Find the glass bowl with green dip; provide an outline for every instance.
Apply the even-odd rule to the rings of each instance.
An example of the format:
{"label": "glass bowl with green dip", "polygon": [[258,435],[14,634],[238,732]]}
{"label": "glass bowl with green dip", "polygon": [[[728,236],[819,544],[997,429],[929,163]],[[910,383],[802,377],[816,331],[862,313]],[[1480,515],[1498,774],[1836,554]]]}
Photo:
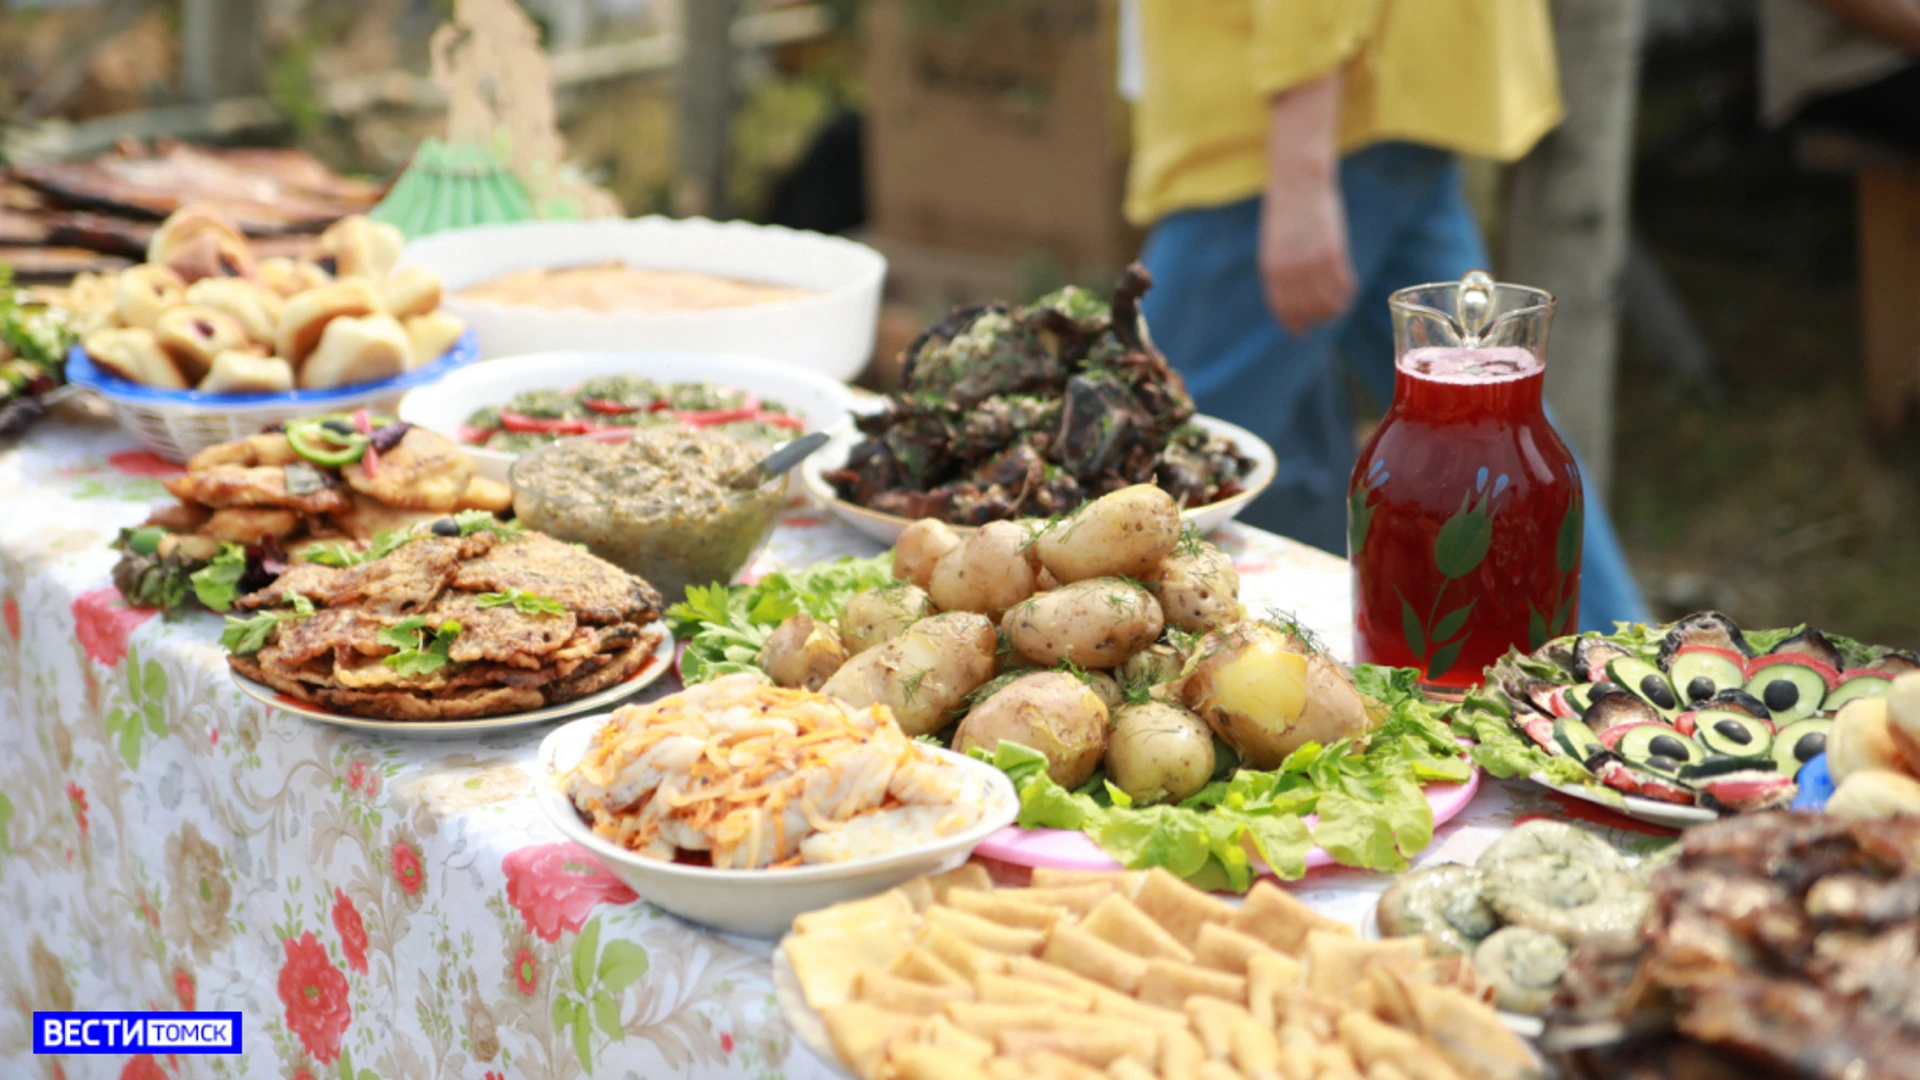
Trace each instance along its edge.
{"label": "glass bowl with green dip", "polygon": [[509,472],[518,521],[562,541],[584,544],[595,555],[649,581],[669,604],[681,598],[688,586],[731,582],[769,537],[784,510],[788,481],[785,474],[748,491],[728,487],[727,479],[763,459],[769,451],[764,444],[716,431],[671,426],[596,434],[563,440],[517,458]]}

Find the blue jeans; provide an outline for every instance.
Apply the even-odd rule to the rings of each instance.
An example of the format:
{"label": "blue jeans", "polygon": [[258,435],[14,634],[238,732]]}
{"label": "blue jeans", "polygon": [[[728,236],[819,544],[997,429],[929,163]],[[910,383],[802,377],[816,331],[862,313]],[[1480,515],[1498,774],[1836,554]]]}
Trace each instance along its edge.
{"label": "blue jeans", "polygon": [[[1375,404],[1385,406],[1393,393],[1393,339],[1387,298],[1392,291],[1415,284],[1450,281],[1491,262],[1463,191],[1459,165],[1449,153],[1412,144],[1387,142],[1357,151],[1342,160],[1339,177],[1348,218],[1348,241],[1358,289],[1352,308],[1298,337],[1286,332],[1266,306],[1257,255],[1260,199],[1171,214],[1152,228],[1142,257],[1155,282],[1142,303],[1154,340],[1186,378],[1201,411],[1246,427],[1272,444],[1280,463],[1276,481],[1240,520],[1342,554],[1346,545],[1346,493],[1357,454],[1347,376],[1349,369]],[[1588,488],[1579,622],[1582,628],[1611,630],[1614,621],[1648,621],[1649,615],[1600,495]]]}

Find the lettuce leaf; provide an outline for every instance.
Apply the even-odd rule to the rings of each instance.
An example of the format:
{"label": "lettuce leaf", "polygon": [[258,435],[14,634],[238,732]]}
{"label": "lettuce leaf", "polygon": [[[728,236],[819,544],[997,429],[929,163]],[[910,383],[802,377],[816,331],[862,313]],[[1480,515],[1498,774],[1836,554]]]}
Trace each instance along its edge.
{"label": "lettuce leaf", "polygon": [[[1067,791],[1047,776],[1044,754],[1003,741],[992,755],[975,753],[1007,773],[1021,796],[1020,826],[1082,830],[1113,858],[1130,869],[1162,867],[1202,888],[1245,892],[1255,879],[1255,856],[1278,876],[1291,880],[1304,876],[1306,854],[1317,843],[1345,865],[1378,870],[1404,870],[1433,837],[1432,812],[1421,785],[1429,781],[1467,780],[1473,768],[1446,721],[1447,705],[1427,701],[1418,690],[1416,672],[1359,666],[1354,670],[1356,684],[1383,709],[1386,718],[1364,746],[1345,740],[1326,746],[1311,743],[1298,748],[1274,771],[1243,769],[1213,781],[1178,805],[1132,806],[1098,773],[1078,791]],[[1310,827],[1304,816],[1318,812],[1319,824]]]}
{"label": "lettuce leaf", "polygon": [[212,612],[223,613],[231,609],[239,594],[238,586],[247,569],[246,548],[241,544],[224,543],[209,562],[190,576],[191,585],[197,599]]}
{"label": "lettuce leaf", "polygon": [[751,586],[689,586],[685,600],[668,608],[667,617],[674,635],[688,646],[680,667],[688,686],[728,674],[758,670],[757,658],[769,635],[784,620],[803,611],[817,619],[833,621],[853,594],[893,584],[891,552],[869,559],[842,558],[797,570],[772,573]]}

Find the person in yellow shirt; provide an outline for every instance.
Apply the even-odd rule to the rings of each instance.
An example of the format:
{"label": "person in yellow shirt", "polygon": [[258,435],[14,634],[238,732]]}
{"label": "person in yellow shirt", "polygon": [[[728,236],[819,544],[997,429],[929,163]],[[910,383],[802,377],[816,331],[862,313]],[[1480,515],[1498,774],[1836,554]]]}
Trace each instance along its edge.
{"label": "person in yellow shirt", "polygon": [[[1142,305],[1156,343],[1184,375],[1202,410],[1249,428],[1274,445],[1281,467],[1274,485],[1242,519],[1337,553],[1346,549],[1346,494],[1357,451],[1346,367],[1383,408],[1393,393],[1393,346],[1387,295],[1401,287],[1455,279],[1490,262],[1464,191],[1456,152],[1509,160],[1522,156],[1562,118],[1548,0],[1122,0],[1123,88],[1134,91],[1134,153],[1128,183],[1127,216],[1150,230],[1142,258],[1155,282]],[[1582,625],[1611,629],[1611,620],[1648,617],[1598,494],[1589,492],[1581,607]]]}

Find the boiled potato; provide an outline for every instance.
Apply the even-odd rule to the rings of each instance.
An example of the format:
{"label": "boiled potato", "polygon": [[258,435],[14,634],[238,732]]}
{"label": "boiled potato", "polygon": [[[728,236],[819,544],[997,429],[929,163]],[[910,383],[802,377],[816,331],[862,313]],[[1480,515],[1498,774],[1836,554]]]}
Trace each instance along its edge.
{"label": "boiled potato", "polygon": [[1048,775],[1063,787],[1074,788],[1084,783],[1098,766],[1107,743],[1109,711],[1092,687],[1066,672],[1042,671],[1017,678],[973,707],[955,732],[954,749],[964,752],[976,747],[991,754],[1004,739],[1043,753],[1049,761]]}
{"label": "boiled potato", "polygon": [[1192,632],[1201,633],[1222,628],[1240,620],[1239,580],[1230,557],[1212,545],[1201,541],[1182,544],[1162,562],[1157,573],[1144,580],[1160,603],[1168,624]]}
{"label": "boiled potato", "polygon": [[1178,506],[1170,495],[1152,484],[1126,487],[1086,504],[1069,517],[1050,526],[1034,544],[1040,563],[1059,581],[1067,584],[1091,578],[1126,576],[1141,579],[1151,577],[1179,542],[1183,528]]}
{"label": "boiled potato", "polygon": [[1209,783],[1215,769],[1214,736],[1204,720],[1184,708],[1160,703],[1126,705],[1114,712],[1104,761],[1109,779],[1138,805],[1180,801]]}
{"label": "boiled potato", "polygon": [[906,527],[896,539],[892,572],[895,580],[907,580],[924,590],[929,587],[934,567],[944,555],[960,546],[962,540],[947,523],[930,518],[916,521]]}
{"label": "boiled potato", "polygon": [[965,704],[966,696],[993,677],[997,639],[994,627],[984,616],[967,612],[951,612],[917,621],[900,636],[851,657],[821,688],[822,692],[858,707],[885,703],[908,736],[929,734],[945,727]]}
{"label": "boiled potato", "polygon": [[1111,712],[1121,706],[1126,699],[1123,690],[1117,679],[1106,671],[1088,671],[1086,675],[1086,682]]}
{"label": "boiled potato", "polygon": [[1160,642],[1136,653],[1125,661],[1119,669],[1120,677],[1129,684],[1141,684],[1152,686],[1170,682],[1180,677],[1186,658],[1176,646],[1167,642]]}
{"label": "boiled potato", "polygon": [[1377,713],[1370,714],[1362,698],[1343,670],[1333,661],[1308,646],[1298,636],[1265,623],[1247,622],[1202,637],[1176,689],[1184,705],[1202,718],[1247,764],[1262,770],[1277,768],[1292,751],[1310,741],[1324,745],[1371,731],[1381,721]]}
{"label": "boiled potato", "polygon": [[1029,560],[1030,543],[1027,531],[1013,522],[996,522],[985,525],[938,560],[926,590],[942,612],[964,611],[980,613],[997,623],[1006,610],[1034,595],[1037,570]]}
{"label": "boiled potato", "polygon": [[818,691],[847,659],[847,653],[834,629],[801,612],[783,621],[768,638],[760,653],[759,665],[778,686]]}
{"label": "boiled potato", "polygon": [[1086,669],[1111,669],[1154,642],[1164,629],[1160,606],[1147,591],[1136,584],[1115,578],[1095,578],[1073,582],[1054,591],[1033,596],[1009,610],[1001,624],[1015,652],[1039,666],[1050,667],[1067,661]]}
{"label": "boiled potato", "polygon": [[909,582],[902,581],[892,586],[858,593],[847,601],[838,618],[838,627],[842,643],[849,654],[854,654],[897,637],[916,621],[935,613],[930,599],[923,589]]}

